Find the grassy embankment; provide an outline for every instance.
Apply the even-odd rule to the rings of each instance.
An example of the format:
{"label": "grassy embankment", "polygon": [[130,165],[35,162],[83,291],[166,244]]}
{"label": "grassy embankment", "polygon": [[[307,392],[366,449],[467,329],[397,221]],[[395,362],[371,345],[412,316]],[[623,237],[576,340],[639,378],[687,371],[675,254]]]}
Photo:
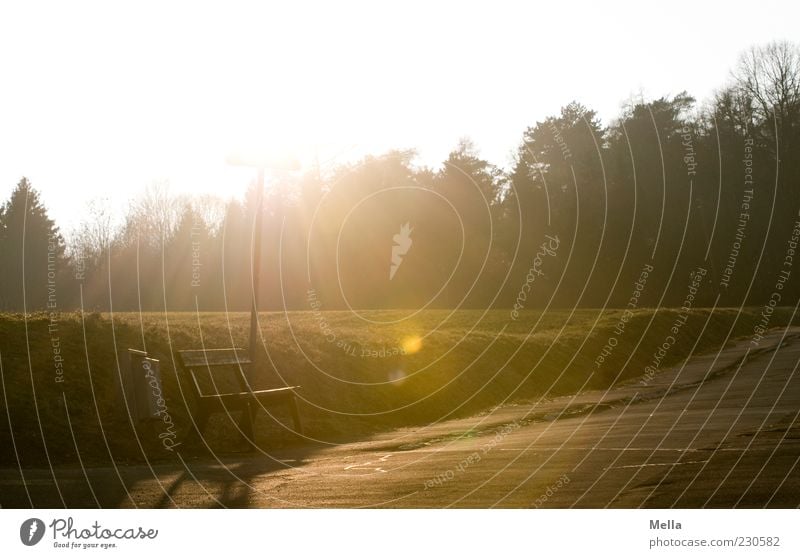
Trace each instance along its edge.
{"label": "grassy embankment", "polygon": [[[419,424],[474,413],[506,401],[519,401],[574,392],[582,387],[603,388],[616,381],[640,377],[678,317],[678,311],[639,309],[625,325],[623,334],[612,333],[623,311],[578,310],[571,317],[567,311],[523,312],[518,321],[510,321],[508,311],[489,311],[482,319],[479,311],[426,311],[390,326],[371,324],[345,312],[299,313],[262,315],[262,331],[273,363],[284,380],[277,376],[268,360],[261,370],[259,383],[276,387],[284,383],[301,385],[301,412],[309,436],[326,441],[352,439],[392,427]],[[22,466],[46,463],[45,444],[53,463],[76,463],[78,450],[84,463],[141,462],[143,450],[150,459],[174,459],[155,436],[164,429],[139,429],[141,450],[116,390],[117,362],[126,356],[126,349],[146,347],[152,357],[160,359],[168,412],[180,432],[186,428],[192,405],[186,386],[177,381],[171,351],[202,346],[209,348],[247,346],[248,314],[145,314],[125,313],[112,316],[63,314],[51,333],[47,316],[34,314],[25,321],[18,315],[0,315],[0,355],[3,375],[0,420],[1,464],[17,466],[7,420],[9,416]],[[732,338],[752,334],[760,309],[748,309],[737,319],[735,310],[715,310],[703,335],[699,334],[709,316],[709,310],[693,310],[662,363],[662,367],[684,359],[697,341],[696,353],[718,348],[732,328]],[[260,412],[256,427],[259,443],[266,448],[298,443],[291,433]],[[223,452],[238,447],[232,426],[219,414],[209,429],[209,444]],[[402,318],[402,311],[376,311],[364,313],[369,319],[385,322]],[[63,359],[63,382],[57,382],[52,345],[56,337]],[[612,335],[619,342],[598,368],[594,362]],[[790,310],[780,309],[773,314],[771,326],[786,325]],[[276,416],[288,423],[282,409],[275,409]],[[401,346],[408,354],[396,354]]]}

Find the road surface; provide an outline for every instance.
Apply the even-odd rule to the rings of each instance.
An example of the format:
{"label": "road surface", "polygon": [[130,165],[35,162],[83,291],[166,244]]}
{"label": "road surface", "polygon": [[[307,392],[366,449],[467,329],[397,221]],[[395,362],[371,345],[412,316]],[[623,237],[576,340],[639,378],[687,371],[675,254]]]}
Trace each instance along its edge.
{"label": "road surface", "polygon": [[756,346],[746,339],[713,354],[693,358],[684,365],[662,371],[650,379],[622,385],[606,392],[598,391],[533,403],[505,406],[490,413],[424,428],[393,431],[362,442],[331,446],[311,445],[284,450],[277,454],[194,459],[185,458],[184,464],[121,466],[115,468],[57,468],[55,481],[48,468],[21,472],[10,469],[0,471],[0,503],[4,507],[364,507],[551,507],[555,508],[652,507],[798,507],[800,503],[800,373],[800,328],[771,332]]}

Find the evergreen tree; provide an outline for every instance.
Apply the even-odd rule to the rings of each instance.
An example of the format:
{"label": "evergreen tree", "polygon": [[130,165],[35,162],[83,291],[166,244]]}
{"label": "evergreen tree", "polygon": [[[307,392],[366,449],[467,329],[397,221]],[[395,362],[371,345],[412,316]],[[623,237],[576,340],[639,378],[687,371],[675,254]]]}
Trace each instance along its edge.
{"label": "evergreen tree", "polygon": [[2,272],[0,276],[0,309],[14,311],[55,310],[69,304],[69,286],[64,283],[66,268],[64,240],[54,222],[50,219],[38,193],[24,176],[17,185],[10,198],[0,209],[0,253],[2,257]]}

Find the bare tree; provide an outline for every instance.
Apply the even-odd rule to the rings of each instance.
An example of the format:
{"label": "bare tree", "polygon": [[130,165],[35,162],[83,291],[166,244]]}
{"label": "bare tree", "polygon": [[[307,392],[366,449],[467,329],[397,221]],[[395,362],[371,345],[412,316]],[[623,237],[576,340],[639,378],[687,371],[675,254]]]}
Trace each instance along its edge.
{"label": "bare tree", "polygon": [[742,54],[733,75],[737,87],[745,98],[752,99],[754,112],[763,121],[771,121],[773,113],[781,124],[796,122],[800,106],[800,50],[796,44],[785,41],[780,41],[761,46],[754,46]]}
{"label": "bare tree", "polygon": [[208,194],[192,198],[191,203],[192,209],[196,215],[198,215],[203,222],[206,228],[214,234],[220,230],[225,217],[226,209],[226,204],[224,200],[214,195]]}
{"label": "bare tree", "polygon": [[171,195],[168,182],[160,181],[149,184],[143,194],[132,203],[126,219],[123,235],[125,243],[130,244],[142,243],[151,247],[158,247],[171,238],[177,228],[182,216],[182,209],[186,204],[186,200]]}
{"label": "bare tree", "polygon": [[90,200],[87,209],[87,216],[70,235],[69,250],[70,256],[74,259],[80,259],[91,264],[96,265],[104,258],[109,250],[115,234],[113,223],[113,217],[108,198]]}

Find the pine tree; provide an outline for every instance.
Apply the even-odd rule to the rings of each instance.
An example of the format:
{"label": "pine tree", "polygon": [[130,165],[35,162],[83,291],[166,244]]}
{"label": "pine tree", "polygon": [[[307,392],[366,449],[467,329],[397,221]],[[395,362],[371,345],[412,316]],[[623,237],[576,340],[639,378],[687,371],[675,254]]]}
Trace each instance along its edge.
{"label": "pine tree", "polygon": [[59,291],[59,281],[66,270],[64,241],[55,224],[48,216],[39,194],[23,176],[9,199],[0,209],[0,309],[16,311],[55,310],[69,303],[67,285],[62,284],[63,288]]}

